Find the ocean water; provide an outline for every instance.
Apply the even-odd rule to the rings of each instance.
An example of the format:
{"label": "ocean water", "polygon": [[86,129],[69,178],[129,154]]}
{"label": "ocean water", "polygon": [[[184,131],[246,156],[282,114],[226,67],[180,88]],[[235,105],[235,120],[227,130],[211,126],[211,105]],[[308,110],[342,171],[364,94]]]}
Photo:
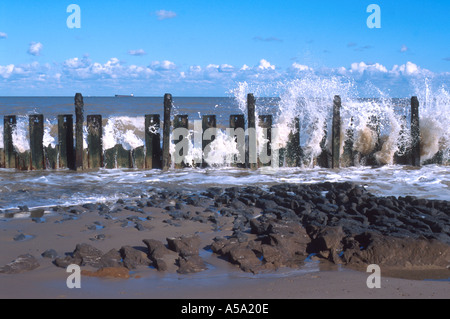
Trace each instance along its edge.
{"label": "ocean water", "polygon": [[[251,90],[245,83],[238,86],[229,97],[173,97],[173,114],[187,114],[191,124],[205,115],[215,114],[221,133],[229,124],[230,114],[246,114],[246,97],[249,92],[255,93],[257,115],[272,114],[277,132],[272,141],[274,150],[285,147],[295,118],[300,118],[300,141],[306,160],[300,168],[265,167],[255,170],[241,169],[230,166],[226,161],[236,150],[236,143],[223,133],[217,135],[212,147],[215,158],[214,165],[208,168],[189,167],[182,169],[171,168],[167,173],[157,170],[119,169],[102,169],[86,172],[76,172],[67,170],[19,171],[8,169],[0,169],[0,210],[25,205],[29,207],[46,207],[56,205],[71,205],[89,202],[114,201],[120,198],[137,196],[151,189],[168,188],[191,192],[199,191],[210,186],[256,186],[267,187],[276,183],[307,183],[352,181],[363,185],[374,194],[401,196],[410,195],[433,199],[450,200],[450,165],[425,165],[419,168],[394,164],[394,154],[399,153],[409,144],[409,99],[396,99],[382,95],[375,98],[362,98],[353,94],[351,88],[335,83],[318,83],[293,81],[283,85],[281,93],[274,97],[258,97],[258,90]],[[103,118],[103,141],[105,150],[121,143],[128,150],[144,145],[144,114],[160,114],[163,119],[163,97],[92,97],[84,96],[84,115],[101,114]],[[18,115],[18,123],[13,138],[15,148],[21,152],[29,150],[28,114],[44,114],[45,122],[44,145],[57,145],[57,114],[74,114],[74,97],[0,97],[0,116]],[[324,129],[330,132],[331,112],[334,96],[331,92],[339,94],[342,100],[342,142],[341,153],[346,139],[346,131],[351,128],[355,133],[354,150],[366,155],[374,150],[376,137],[370,121],[374,116],[378,118],[382,145],[375,157],[379,166],[373,167],[367,166],[363,160],[352,167],[331,170],[319,167],[313,161],[322,151],[320,144],[324,137]],[[422,147],[421,159],[424,163],[440,151],[446,164],[450,157],[450,99],[449,92],[443,89],[433,92],[426,90],[426,94],[419,94]],[[3,148],[3,121],[0,121],[0,148]],[[258,142],[264,139],[257,127]],[[199,152],[192,143],[190,152]],[[325,147],[330,147],[328,138]]]}

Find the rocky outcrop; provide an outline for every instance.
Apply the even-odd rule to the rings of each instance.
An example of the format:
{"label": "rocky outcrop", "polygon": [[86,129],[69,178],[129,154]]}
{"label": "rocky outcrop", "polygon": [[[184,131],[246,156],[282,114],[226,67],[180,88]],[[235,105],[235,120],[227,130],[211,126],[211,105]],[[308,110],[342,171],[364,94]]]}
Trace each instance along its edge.
{"label": "rocky outcrop", "polygon": [[18,256],[18,257],[8,264],[0,268],[0,273],[9,274],[17,274],[33,270],[39,267],[40,265],[36,258],[33,256],[29,254],[25,254]]}

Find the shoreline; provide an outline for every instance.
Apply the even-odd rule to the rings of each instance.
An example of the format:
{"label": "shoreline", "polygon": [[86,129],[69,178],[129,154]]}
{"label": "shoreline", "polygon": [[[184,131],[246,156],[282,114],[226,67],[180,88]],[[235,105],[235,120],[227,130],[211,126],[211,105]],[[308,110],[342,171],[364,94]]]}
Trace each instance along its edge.
{"label": "shoreline", "polygon": [[[235,187],[227,190],[217,187],[203,191],[203,196],[191,196],[171,191],[160,191],[143,195],[139,198],[118,200],[115,204],[88,204],[69,207],[53,207],[52,213],[38,212],[34,218],[27,217],[2,219],[0,269],[23,254],[33,255],[40,266],[14,274],[0,273],[1,288],[0,298],[182,298],[270,298],[448,298],[450,270],[441,265],[411,264],[412,260],[397,264],[391,263],[389,255],[385,256],[386,265],[380,265],[382,289],[369,289],[365,283],[369,275],[361,264],[352,262],[344,248],[339,263],[333,253],[334,246],[311,253],[317,242],[327,238],[317,230],[338,230],[339,240],[346,243],[349,230],[364,231],[352,224],[340,228],[331,222],[308,232],[306,240],[304,255],[298,249],[305,243],[298,241],[299,232],[305,233],[303,226],[314,225],[321,215],[314,219],[296,220],[302,214],[292,215],[288,209],[280,211],[283,204],[272,207],[270,202],[262,202],[264,196],[272,195],[256,187]],[[125,246],[132,247],[132,253],[141,252],[137,260],[146,259],[129,268],[130,279],[94,278],[82,275],[82,289],[67,289],[66,282],[68,275],[64,268],[54,265],[57,258],[71,263],[81,244],[98,249],[103,255],[112,250],[126,252]],[[144,240],[152,240],[163,244],[160,258],[150,254]],[[303,186],[327,199],[317,188],[334,186],[337,191],[340,186],[330,184]],[[96,263],[82,262],[81,269],[94,273],[101,268]],[[52,248],[58,255],[45,259],[40,254]],[[226,202],[225,197],[232,190],[240,200]],[[365,250],[352,251],[352,258],[362,258]],[[292,254],[285,254],[280,251],[293,249],[289,244],[294,244],[295,249]],[[414,240],[400,232],[409,242],[421,241],[420,235]],[[447,240],[445,229],[435,236]],[[387,242],[389,249],[394,249],[397,241]],[[245,259],[236,259],[235,251],[244,255]],[[350,191],[359,188],[343,182]],[[281,188],[272,189],[282,199]],[[167,265],[165,270],[157,270],[163,261]],[[255,203],[248,195],[250,189],[255,196]],[[285,189],[286,196],[292,196],[290,189]],[[178,248],[187,243],[188,251]],[[186,273],[179,274],[182,263]],[[369,196],[361,190],[359,197]],[[448,243],[441,247],[450,251]],[[380,239],[373,236],[375,244]],[[444,201],[438,201],[443,205],[449,205]],[[286,227],[290,232],[282,233]],[[258,251],[265,251],[260,257]]]}

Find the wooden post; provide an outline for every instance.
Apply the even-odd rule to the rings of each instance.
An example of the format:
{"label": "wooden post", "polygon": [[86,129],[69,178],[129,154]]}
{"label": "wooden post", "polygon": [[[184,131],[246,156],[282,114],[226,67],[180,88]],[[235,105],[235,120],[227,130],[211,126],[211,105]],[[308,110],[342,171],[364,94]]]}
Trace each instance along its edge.
{"label": "wooden post", "polygon": [[290,134],[289,133],[289,138],[288,143],[286,147],[286,161],[287,166],[292,167],[297,167],[301,166],[302,156],[303,158],[302,149],[300,143],[300,122],[299,118],[294,118],[294,127]]}
{"label": "wooden post", "polygon": [[159,130],[160,130],[160,114],[152,114],[150,115],[145,115],[145,146],[146,150],[145,157],[145,169],[162,169],[161,139]]}
{"label": "wooden post", "polygon": [[16,168],[16,152],[14,147],[13,142],[12,134],[16,127],[17,121],[16,115],[4,116],[4,132],[3,136],[4,140],[5,167],[6,168]]}
{"label": "wooden post", "polygon": [[247,147],[246,162],[247,168],[256,169],[258,164],[257,144],[256,127],[256,114],[255,116],[256,101],[254,96],[251,92],[247,96],[247,108],[248,114],[247,118],[248,122],[248,140]]}
{"label": "wooden post", "polygon": [[263,135],[264,143],[263,150],[264,150],[260,155],[259,153],[258,163],[260,163],[262,167],[263,166],[271,166],[272,154],[271,144],[272,140],[272,115],[259,115],[259,126],[263,131]]}
{"label": "wooden post", "polygon": [[44,124],[44,118],[42,114],[36,114],[32,115],[29,115],[29,124],[30,146],[30,170],[40,170],[44,169],[44,151],[43,146]]}
{"label": "wooden post", "polygon": [[44,146],[44,167],[47,169],[53,169],[53,170],[58,168],[58,147],[56,146],[54,147],[50,145],[46,146]]}
{"label": "wooden post", "polygon": [[332,156],[331,164],[331,168],[340,168],[340,139],[341,121],[340,114],[341,104],[341,100],[340,96],[336,95],[333,102],[333,109],[332,132],[332,151],[331,158]]}
{"label": "wooden post", "polygon": [[208,156],[209,151],[210,153],[210,147],[206,147],[215,139],[216,132],[214,130],[213,134],[207,134],[211,132],[206,133],[205,135],[205,131],[209,129],[215,129],[216,127],[216,116],[214,115],[204,115],[202,118],[202,155],[203,153],[202,162],[202,166],[204,167],[208,166],[207,162],[205,160]]}
{"label": "wooden post", "polygon": [[132,150],[132,163],[133,168],[143,169],[147,168],[145,166],[145,155],[144,146],[140,146]]}
{"label": "wooden post", "polygon": [[171,155],[170,154],[170,131],[171,123],[170,119],[172,106],[172,94],[165,94],[164,99],[164,117],[163,130],[163,134],[162,167],[165,172],[170,168]]}
{"label": "wooden post", "polygon": [[[189,126],[188,119],[188,115],[176,115],[174,118],[174,122],[173,127],[175,132],[176,129],[183,129],[183,135],[176,134],[173,136],[174,140],[173,141],[175,145],[175,155],[174,153],[175,168],[183,168],[188,164],[184,162],[184,157],[188,154],[189,144],[187,139],[188,137],[188,132]],[[191,164],[193,163],[188,163]]]}
{"label": "wooden post", "polygon": [[327,148],[327,142],[328,130],[327,123],[326,120],[323,124],[323,127],[324,135],[320,143],[320,147],[322,151],[320,155],[317,158],[317,164],[321,167],[326,168],[330,168],[331,166],[331,162],[330,164],[331,159],[331,155],[328,149]]}
{"label": "wooden post", "polygon": [[411,148],[411,166],[420,166],[420,136],[419,113],[419,102],[417,97],[413,96],[411,99],[411,137],[412,141]]}
{"label": "wooden post", "polygon": [[87,115],[88,140],[88,168],[92,169],[97,168],[103,167],[103,158],[102,135],[102,115]]}
{"label": "wooden post", "polygon": [[230,127],[232,130],[232,134],[234,134],[235,139],[237,146],[238,155],[235,156],[233,161],[232,166],[240,167],[241,168],[245,167],[245,128],[245,118],[243,114],[236,115],[230,115]]}
{"label": "wooden post", "polygon": [[58,115],[58,137],[59,159],[59,168],[64,168],[75,169],[75,155],[73,133],[73,115],[69,114],[65,115]]}
{"label": "wooden post", "polygon": [[376,136],[376,141],[375,146],[372,152],[369,154],[365,156],[365,165],[369,165],[376,166],[378,165],[378,163],[375,156],[375,153],[379,152],[382,148],[381,140],[380,137],[381,133],[380,124],[380,120],[379,116],[375,115],[372,115],[369,119],[369,121],[367,125],[370,129],[374,131]]}
{"label": "wooden post", "polygon": [[132,168],[132,157],[131,150],[127,150],[120,144],[116,144],[114,147],[104,151],[104,156],[102,162],[103,162],[102,167],[105,167],[109,169],[120,168]]}
{"label": "wooden post", "polygon": [[345,140],[341,163],[342,164],[346,167],[354,166],[354,154],[353,150],[354,140],[354,130],[353,126],[354,121],[353,117],[351,117],[350,122],[350,126],[346,131],[346,140]]}
{"label": "wooden post", "polygon": [[83,159],[84,158],[83,154],[84,150],[83,143],[83,134],[84,112],[84,104],[83,97],[81,93],[76,93],[75,98],[75,113],[76,117],[75,132],[76,147],[75,150],[75,170],[84,170],[85,166]]}

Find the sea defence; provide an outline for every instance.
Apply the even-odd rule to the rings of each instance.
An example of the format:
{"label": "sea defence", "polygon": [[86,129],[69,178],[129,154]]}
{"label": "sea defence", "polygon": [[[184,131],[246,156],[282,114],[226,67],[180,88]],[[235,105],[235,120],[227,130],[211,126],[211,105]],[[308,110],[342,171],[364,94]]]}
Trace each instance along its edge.
{"label": "sea defence", "polygon": [[[74,101],[74,114],[63,114],[58,116],[57,139],[57,146],[44,145],[44,114],[30,114],[27,136],[29,144],[26,150],[21,150],[14,144],[14,134],[17,127],[17,115],[4,116],[3,137],[3,147],[0,151],[0,167],[21,170],[46,170],[61,169],[80,170],[125,168],[144,169],[180,169],[184,167],[215,167],[224,165],[240,168],[255,169],[265,167],[286,167],[317,166],[335,169],[342,167],[365,165],[379,166],[387,162],[382,158],[390,142],[382,141],[379,120],[372,115],[364,132],[356,132],[354,126],[344,125],[341,117],[342,101],[337,94],[329,104],[329,113],[330,125],[324,125],[319,143],[320,151],[313,156],[306,156],[305,146],[301,145],[302,125],[299,118],[291,118],[281,124],[275,123],[273,114],[257,114],[256,107],[257,100],[253,94],[247,94],[247,114],[234,114],[230,116],[228,128],[222,129],[217,127],[216,115],[203,115],[200,120],[189,121],[188,115],[178,114],[172,115],[172,94],[165,94],[163,100],[163,118],[158,114],[145,114],[145,141],[143,146],[129,149],[118,143],[112,148],[105,149],[103,141],[103,120],[100,114],[88,115],[86,119],[82,93],[76,93]],[[443,153],[441,149],[427,161],[421,161],[421,131],[419,117],[419,100],[414,95],[410,100],[411,109],[408,124],[405,118],[402,128],[409,133],[409,143],[394,148],[398,151],[392,152],[390,163],[417,166],[430,163],[448,165],[448,160],[443,158]],[[368,143],[374,146],[368,148]]]}

